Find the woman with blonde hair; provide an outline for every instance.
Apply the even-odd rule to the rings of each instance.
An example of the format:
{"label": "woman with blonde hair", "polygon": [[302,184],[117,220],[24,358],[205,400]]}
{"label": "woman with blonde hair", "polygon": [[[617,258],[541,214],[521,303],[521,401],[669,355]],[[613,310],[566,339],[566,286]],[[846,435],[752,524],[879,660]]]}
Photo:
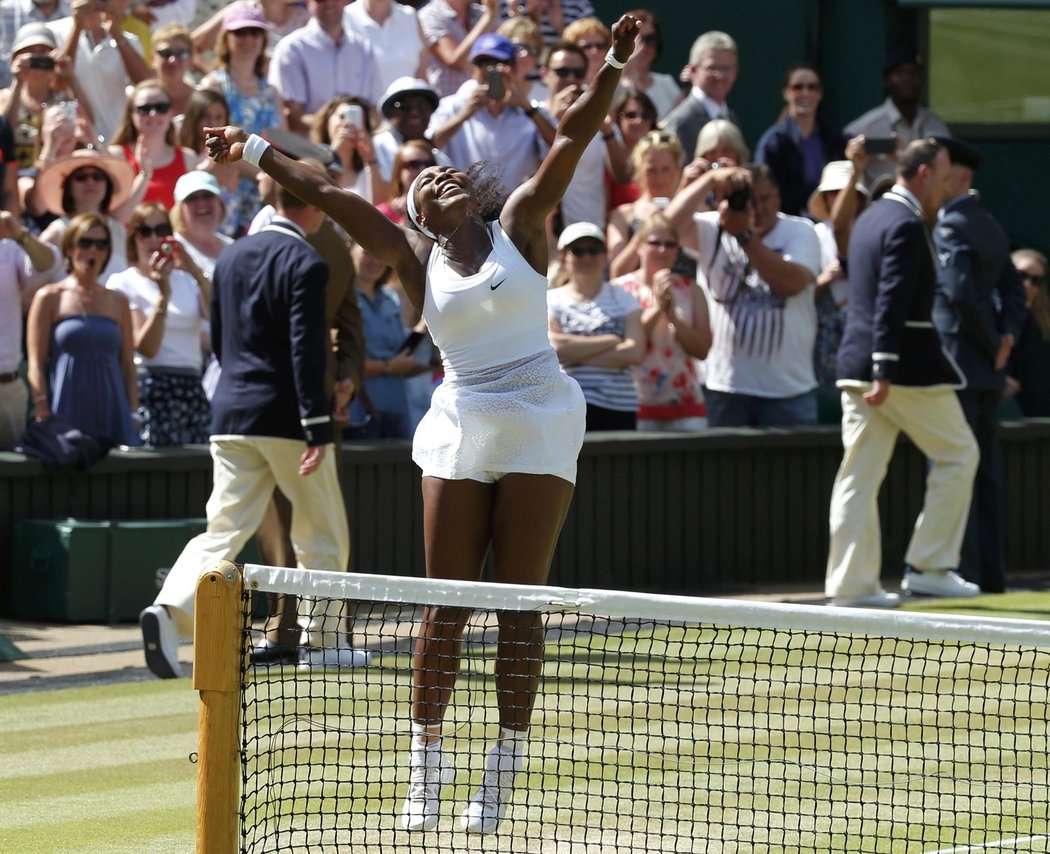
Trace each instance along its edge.
{"label": "woman with blonde hair", "polygon": [[676,228],[662,213],[656,213],[643,222],[638,230],[638,252],[641,263],[636,271],[614,279],[612,283],[637,299],[642,308],[641,320],[647,343],[644,360],[632,369],[639,402],[637,429],[655,431],[695,431],[707,426],[700,371],[696,361],[706,359],[712,340],[706,297],[696,282],[673,273],[671,267],[679,250],[679,240]]}
{"label": "woman with blonde hair", "polygon": [[340,186],[356,193],[376,205],[389,199],[390,183],[382,178],[371,137],[372,131],[369,104],[359,97],[347,95],[337,95],[324,104],[315,114],[310,132],[310,140],[316,144],[329,146],[335,153],[339,174],[336,179]]}
{"label": "woman with blonde hair", "polygon": [[562,35],[562,41],[575,45],[583,51],[588,61],[587,75],[584,82],[590,83],[605,63],[605,56],[612,43],[612,38],[610,30],[602,21],[595,17],[583,17],[566,26]]}
{"label": "woman with blonde hair", "polygon": [[187,81],[187,75],[191,70],[193,54],[191,34],[186,27],[178,23],[170,23],[159,27],[153,35],[151,65],[156,77],[168,92],[172,102],[172,111],[178,124],[178,118],[184,114],[194,90],[193,85]]}
{"label": "woman with blonde hair", "polygon": [[145,182],[144,189],[140,179],[132,188],[131,203],[136,204],[141,201],[157,201],[169,209],[174,203],[174,187],[180,177],[196,165],[198,158],[192,150],[178,146],[173,121],[171,96],[160,82],[153,78],[137,83],[126,99],[124,111],[109,147],[110,154],[125,159]]}
{"label": "woman with blonde hair", "polygon": [[[738,167],[750,161],[750,151],[738,127],[730,121],[723,119],[716,119],[706,123],[701,129],[697,139],[693,161],[685,167],[679,189],[683,188],[715,169],[722,167]],[[697,210],[711,209],[705,207]]]}
{"label": "woman with blonde hair", "polygon": [[[620,276],[637,269],[639,264],[638,243],[634,238],[641,223],[654,214],[666,208],[678,187],[682,171],[683,151],[677,136],[668,132],[654,131],[648,134],[634,147],[629,160],[630,173],[640,188],[639,199],[614,209],[610,215],[607,230],[611,276]],[[695,278],[695,265],[683,253],[675,264],[675,272],[690,278]]]}

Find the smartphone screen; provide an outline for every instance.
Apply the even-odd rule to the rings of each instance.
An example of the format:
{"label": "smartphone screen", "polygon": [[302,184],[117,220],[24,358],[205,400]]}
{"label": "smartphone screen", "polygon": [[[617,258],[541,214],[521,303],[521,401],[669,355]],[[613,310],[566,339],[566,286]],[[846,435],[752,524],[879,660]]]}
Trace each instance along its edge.
{"label": "smartphone screen", "polygon": [[491,67],[486,70],[486,84],[488,88],[489,99],[496,101],[501,101],[504,96],[504,83],[503,76],[496,67]]}
{"label": "smartphone screen", "polygon": [[356,104],[349,104],[344,106],[342,116],[347,123],[355,127],[360,128],[364,127],[363,114],[363,110],[361,106]]}
{"label": "smartphone screen", "polygon": [[891,154],[895,153],[897,148],[896,141],[893,137],[865,138],[864,149],[867,154]]}

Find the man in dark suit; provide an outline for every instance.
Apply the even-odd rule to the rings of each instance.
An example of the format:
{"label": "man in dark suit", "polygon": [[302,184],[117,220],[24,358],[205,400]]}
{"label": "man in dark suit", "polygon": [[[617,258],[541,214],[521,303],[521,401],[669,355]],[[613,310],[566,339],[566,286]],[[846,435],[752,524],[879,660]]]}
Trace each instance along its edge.
{"label": "man in dark suit", "polygon": [[739,126],[739,119],[729,108],[726,101],[737,77],[738,69],[737,45],[730,35],[719,31],[708,31],[699,36],[691,47],[688,67],[692,88],[683,100],[662,121],[662,128],[677,135],[689,159],[694,155],[698,136],[703,126],[712,119],[724,118]]}
{"label": "man in dark suit", "polygon": [[830,543],[825,592],[835,605],[890,608],[900,603],[897,594],[885,591],[880,584],[881,536],[877,503],[879,487],[902,430],[930,460],[925,501],[908,547],[902,590],[908,593],[947,596],[973,596],[981,591],[956,573],[978,459],[977,446],[954,391],[966,382],[943,349],[931,319],[936,279],[935,255],[928,228],[942,200],[950,164],[946,149],[932,139],[912,142],[899,156],[896,185],[857,220],[850,239],[848,262],[851,289],[847,322],[838,357],[838,384],[842,391],[844,456],[833,487],[830,512]]}
{"label": "man in dark suit", "polygon": [[981,206],[972,184],[975,171],[984,160],[979,152],[957,139],[937,138],[949,152],[951,164],[946,197],[933,234],[939,265],[933,320],[946,348],[966,377],[967,387],[957,392],[964,414],[976,438],[981,455],[961,558],[960,573],[980,586],[983,592],[1003,592],[1005,588],[1004,551],[1000,497],[1002,478],[997,416],[1005,382],[1005,367],[1026,315],[1024,288],[1011,261],[1008,236],[996,220]]}
{"label": "man in dark suit", "polygon": [[[177,656],[177,636],[189,634],[192,626],[195,587],[199,575],[220,560],[234,558],[258,527],[276,485],[293,504],[292,538],[301,567],[344,572],[349,560],[349,530],[331,446],[333,429],[325,376],[329,345],[323,294],[329,268],[305,238],[323,223],[326,214],[281,188],[277,198],[277,216],[266,228],[233,244],[220,255],[213,278],[212,339],[222,372],[212,404],[213,491],[207,505],[208,529],[190,541],[172,568],[156,601],[140,615],[147,667],[162,679],[182,675]],[[345,630],[343,614],[304,598],[299,610],[302,633],[299,663],[306,666],[352,666],[368,662],[364,652],[340,647]]]}

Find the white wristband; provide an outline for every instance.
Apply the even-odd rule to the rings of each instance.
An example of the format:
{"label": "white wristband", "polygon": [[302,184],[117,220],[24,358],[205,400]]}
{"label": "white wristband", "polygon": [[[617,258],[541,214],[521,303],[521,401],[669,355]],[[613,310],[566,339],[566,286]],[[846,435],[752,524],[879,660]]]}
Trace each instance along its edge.
{"label": "white wristband", "polygon": [[625,67],[627,63],[619,61],[615,56],[613,48],[610,48],[605,57],[605,63],[616,69],[621,70]]}
{"label": "white wristband", "polygon": [[261,158],[267,149],[271,147],[271,144],[261,137],[255,134],[251,134],[245,144],[242,154],[242,160],[254,166],[258,166]]}

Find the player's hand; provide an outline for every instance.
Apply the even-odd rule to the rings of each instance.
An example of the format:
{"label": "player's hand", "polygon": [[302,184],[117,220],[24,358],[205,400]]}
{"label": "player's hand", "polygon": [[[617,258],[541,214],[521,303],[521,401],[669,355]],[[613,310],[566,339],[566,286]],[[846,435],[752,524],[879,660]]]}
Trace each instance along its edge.
{"label": "player's hand", "polygon": [[884,402],[889,395],[891,388],[891,381],[883,379],[877,379],[873,381],[871,390],[863,394],[863,398],[866,403],[871,406],[878,406]]}
{"label": "player's hand", "polygon": [[237,162],[242,158],[245,144],[249,135],[241,128],[233,126],[215,128],[204,128],[205,144],[209,155],[217,163],[223,164]]}
{"label": "player's hand", "polygon": [[613,52],[617,61],[625,63],[631,58],[635,48],[635,43],[639,28],[639,20],[631,15],[623,15],[612,28],[613,46]]}
{"label": "player's hand", "polygon": [[319,468],[325,456],[326,446],[315,446],[307,447],[301,456],[298,474],[304,477],[308,476]]}

